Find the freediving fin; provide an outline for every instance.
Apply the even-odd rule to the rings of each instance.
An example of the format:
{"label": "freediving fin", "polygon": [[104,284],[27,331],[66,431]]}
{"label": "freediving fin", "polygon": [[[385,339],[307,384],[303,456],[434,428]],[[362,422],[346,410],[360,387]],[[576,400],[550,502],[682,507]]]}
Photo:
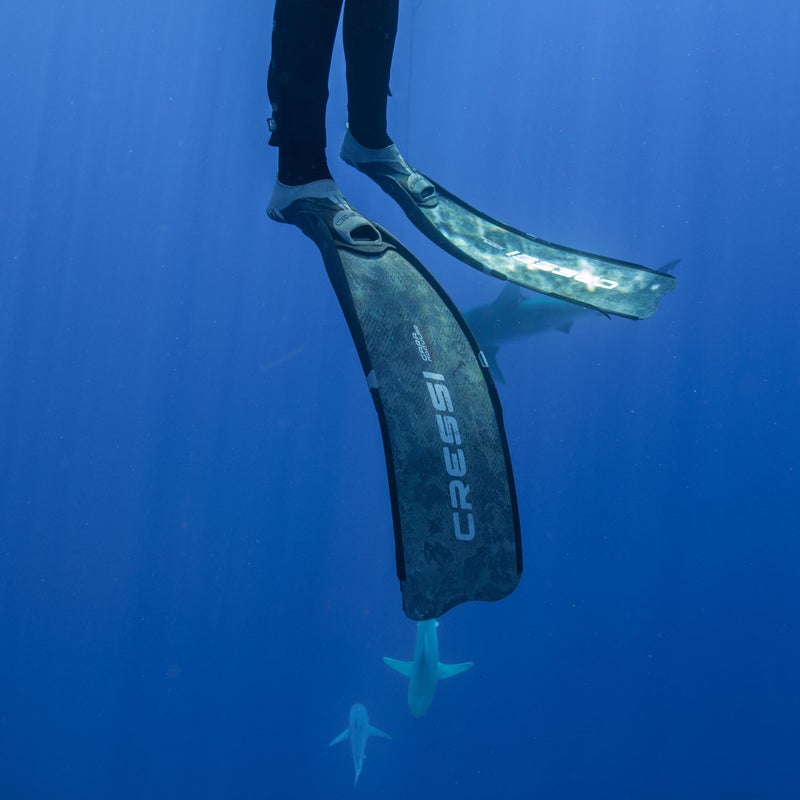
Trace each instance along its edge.
{"label": "freediving fin", "polygon": [[354,161],[348,154],[348,134],[342,149],[343,159],[371,178],[397,202],[414,225],[436,244],[463,262],[486,273],[536,291],[611,314],[637,319],[645,318],[654,313],[661,298],[676,287],[676,279],[671,275],[634,264],[569,248],[540,239],[496,220],[467,204],[430,178],[411,168],[402,160]]}
{"label": "freediving fin", "polygon": [[455,305],[417,259],[384,228],[361,218],[380,234],[370,242],[354,243],[343,238],[335,224],[343,208],[330,200],[304,198],[282,210],[283,220],[296,225],[317,244],[356,346],[380,422],[389,481],[395,536],[396,561],[406,615],[415,621],[436,618],[459,603],[472,600],[497,600],[509,594],[517,585],[522,567],[521,542],[515,489],[499,400],[483,354]]}

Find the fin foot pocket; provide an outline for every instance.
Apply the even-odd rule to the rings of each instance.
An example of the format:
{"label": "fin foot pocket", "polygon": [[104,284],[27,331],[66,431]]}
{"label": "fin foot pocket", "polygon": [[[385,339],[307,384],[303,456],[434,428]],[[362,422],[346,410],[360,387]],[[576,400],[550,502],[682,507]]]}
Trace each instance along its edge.
{"label": "fin foot pocket", "polygon": [[434,207],[438,202],[437,191],[434,184],[407,163],[394,143],[387,147],[375,150],[364,147],[357,142],[347,129],[340,151],[340,156],[344,162],[375,179],[376,174],[384,175],[395,181],[409,196],[416,204],[425,207]]}
{"label": "fin foot pocket", "polygon": [[379,231],[365,218],[351,208],[347,208],[336,213],[333,218],[333,229],[341,239],[347,243],[355,246],[362,245],[379,245],[383,242]]}
{"label": "fin foot pocket", "polygon": [[411,172],[407,179],[406,184],[407,189],[418,204],[427,207],[435,206],[438,202],[437,193],[433,184],[422,175],[414,170],[410,168]]}
{"label": "fin foot pocket", "polygon": [[288,186],[276,181],[267,211],[268,216],[274,221],[300,225],[299,220],[303,214],[311,214],[321,219],[337,240],[352,247],[378,249],[383,248],[383,241],[378,228],[352,207],[333,180],[326,179],[296,186]]}

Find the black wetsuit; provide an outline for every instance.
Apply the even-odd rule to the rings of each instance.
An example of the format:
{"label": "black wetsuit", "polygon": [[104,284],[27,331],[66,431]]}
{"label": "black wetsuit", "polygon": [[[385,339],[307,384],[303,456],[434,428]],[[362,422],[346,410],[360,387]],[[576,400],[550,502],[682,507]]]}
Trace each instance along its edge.
{"label": "black wetsuit", "polygon": [[272,111],[270,144],[279,147],[278,179],[284,184],[295,185],[331,177],[325,157],[326,138],[325,116],[332,51],[341,10],[344,4],[343,34],[348,94],[348,122],[351,134],[364,147],[381,148],[392,143],[387,133],[386,111],[391,64],[397,28],[399,0],[276,0],[272,39],[272,56],[269,68],[268,88]]}

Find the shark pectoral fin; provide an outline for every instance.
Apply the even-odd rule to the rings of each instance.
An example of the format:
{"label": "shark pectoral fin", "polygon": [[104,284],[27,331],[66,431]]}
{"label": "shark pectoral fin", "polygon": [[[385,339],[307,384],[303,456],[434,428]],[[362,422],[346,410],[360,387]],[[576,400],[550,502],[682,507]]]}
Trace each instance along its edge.
{"label": "shark pectoral fin", "polygon": [[329,747],[347,740],[349,735],[349,729],[345,729],[343,732],[336,737],[329,743]]}
{"label": "shark pectoral fin", "polygon": [[574,322],[570,321],[558,326],[557,330],[564,333],[569,334]]}
{"label": "shark pectoral fin", "polygon": [[473,667],[473,662],[463,662],[465,663],[453,664],[445,664],[439,663],[437,669],[437,676],[439,680],[449,678],[464,672]]}
{"label": "shark pectoral fin", "polygon": [[493,345],[481,348],[485,357],[491,374],[495,381],[504,385],[506,381],[497,361],[497,354],[499,350],[499,346]]}
{"label": "shark pectoral fin", "polygon": [[387,739],[391,740],[392,737],[388,734],[375,727],[371,725],[369,727],[369,735]]}
{"label": "shark pectoral fin", "polygon": [[388,657],[384,657],[383,660],[386,665],[409,679],[412,674],[413,666],[413,662],[410,662],[393,659]]}

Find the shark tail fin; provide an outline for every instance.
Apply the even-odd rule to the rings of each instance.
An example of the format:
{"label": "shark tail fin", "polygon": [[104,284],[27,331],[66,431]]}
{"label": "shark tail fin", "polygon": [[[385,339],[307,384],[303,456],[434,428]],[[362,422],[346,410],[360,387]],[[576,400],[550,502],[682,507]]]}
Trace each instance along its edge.
{"label": "shark tail fin", "polygon": [[473,667],[473,662],[462,662],[464,663],[452,664],[447,664],[439,663],[437,669],[437,676],[439,680],[449,678],[462,673]]}
{"label": "shark tail fin", "polygon": [[383,660],[385,664],[405,677],[410,678],[412,673],[413,666],[413,662],[404,661],[393,659],[388,657],[384,657]]}
{"label": "shark tail fin", "polygon": [[370,725],[369,728],[369,736],[375,736],[386,739],[391,740],[392,737],[388,734],[379,729],[374,726]]}
{"label": "shark tail fin", "polygon": [[349,735],[349,729],[346,729],[336,737],[329,743],[329,747],[347,740]]}
{"label": "shark tail fin", "polygon": [[664,272],[668,274],[672,274],[675,269],[682,259],[681,258],[677,258],[666,263],[666,264],[659,268],[659,271]]}

